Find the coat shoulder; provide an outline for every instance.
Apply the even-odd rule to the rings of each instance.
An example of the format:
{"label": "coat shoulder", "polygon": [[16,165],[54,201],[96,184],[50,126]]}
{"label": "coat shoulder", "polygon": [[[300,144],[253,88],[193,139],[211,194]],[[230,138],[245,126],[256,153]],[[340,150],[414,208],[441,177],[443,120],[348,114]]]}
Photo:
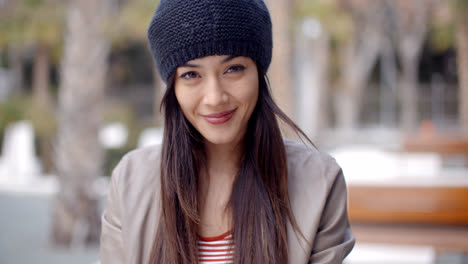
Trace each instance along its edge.
{"label": "coat shoulder", "polygon": [[[352,237],[347,237],[348,220],[346,210],[347,191],[342,171],[334,158],[312,146],[301,143],[285,140],[284,142],[286,150],[288,171],[288,188],[292,211],[299,229],[305,236],[306,242],[294,235],[289,235],[290,263],[342,263],[341,255],[345,256],[354,243]],[[322,261],[333,257],[334,261]],[[313,259],[321,259],[318,261],[308,261]],[[344,244],[345,248],[341,249]]]}
{"label": "coat shoulder", "polygon": [[124,155],[114,170],[114,175],[118,176],[120,182],[137,181],[145,181],[145,178],[153,178],[155,174],[159,175],[161,149],[161,145],[152,146],[136,149],[131,151]]}
{"label": "coat shoulder", "polygon": [[125,154],[122,160],[129,160],[126,162],[135,163],[150,163],[159,162],[160,160],[162,146],[160,145],[154,145],[152,146],[144,147],[135,149]]}
{"label": "coat shoulder", "polygon": [[126,263],[148,263],[151,249],[152,241],[158,225],[160,213],[160,158],[161,146],[153,146],[138,149],[131,151],[124,156],[114,170],[111,182],[114,195],[108,200],[120,213],[119,217],[121,225],[121,235],[123,243],[123,250],[126,257]]}
{"label": "coat shoulder", "polygon": [[330,186],[334,181],[336,176],[340,173],[341,169],[334,158],[328,154],[319,150],[316,147],[286,139],[284,141],[287,159],[288,173],[289,181],[294,183],[295,182],[307,183],[308,182],[316,184],[323,183]]}

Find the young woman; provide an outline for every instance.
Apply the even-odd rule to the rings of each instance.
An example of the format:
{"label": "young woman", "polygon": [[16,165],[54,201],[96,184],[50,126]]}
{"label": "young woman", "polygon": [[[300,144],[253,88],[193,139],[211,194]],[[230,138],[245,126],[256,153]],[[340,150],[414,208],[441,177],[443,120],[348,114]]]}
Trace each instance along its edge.
{"label": "young woman", "polygon": [[354,239],[349,228],[346,205],[346,187],[341,170],[333,159],[313,147],[282,139],[277,119],[281,119],[299,133],[304,134],[273,102],[265,75],[271,60],[272,48],[272,27],[269,13],[262,0],[161,0],[148,29],[148,38],[152,54],[162,78],[167,82],[167,88],[162,104],[165,120],[163,145],[133,151],[124,157],[113,172],[106,209],[102,219],[101,254],[102,263],[247,263],[340,263],[353,247]]}

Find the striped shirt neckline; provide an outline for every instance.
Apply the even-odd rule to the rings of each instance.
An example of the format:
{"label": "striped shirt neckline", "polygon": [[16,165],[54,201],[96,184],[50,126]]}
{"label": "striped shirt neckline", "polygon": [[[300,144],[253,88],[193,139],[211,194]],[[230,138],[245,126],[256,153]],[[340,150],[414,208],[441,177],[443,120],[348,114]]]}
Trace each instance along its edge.
{"label": "striped shirt neckline", "polygon": [[212,237],[205,237],[199,236],[198,246],[199,252],[199,264],[228,264],[233,263],[234,255],[234,244],[232,230],[218,236]]}

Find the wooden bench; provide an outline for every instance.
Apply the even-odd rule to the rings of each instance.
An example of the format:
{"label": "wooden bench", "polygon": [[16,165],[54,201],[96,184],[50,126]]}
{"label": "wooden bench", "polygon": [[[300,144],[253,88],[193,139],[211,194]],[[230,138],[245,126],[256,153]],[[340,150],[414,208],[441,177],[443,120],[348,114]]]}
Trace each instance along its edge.
{"label": "wooden bench", "polygon": [[417,135],[406,139],[404,141],[403,151],[412,152],[430,152],[437,153],[441,155],[468,155],[468,135],[456,134],[442,134],[436,133],[436,130],[431,120],[424,120],[421,124]]}
{"label": "wooden bench", "polygon": [[447,136],[438,136],[430,138],[410,138],[404,141],[403,151],[410,152],[432,152],[437,153],[441,155],[464,155],[468,156],[468,138],[464,138],[459,136],[455,136],[451,137]]}
{"label": "wooden bench", "polygon": [[379,186],[349,185],[348,189],[349,199],[349,216],[353,232],[358,243],[368,243],[425,246],[433,247],[438,252],[459,252],[468,253],[468,186]]}
{"label": "wooden bench", "polygon": [[451,226],[429,225],[405,225],[383,224],[366,224],[352,223],[351,225],[352,231],[356,239],[357,243],[384,244],[399,245],[422,246],[426,246],[434,248],[436,252],[441,253],[446,252],[455,253],[455,252],[468,254],[468,227],[464,226]]}
{"label": "wooden bench", "polygon": [[417,224],[428,224],[468,226],[468,186],[431,186],[427,187],[405,186],[355,186],[351,185],[348,189],[349,197],[349,216],[352,222],[369,223]]}

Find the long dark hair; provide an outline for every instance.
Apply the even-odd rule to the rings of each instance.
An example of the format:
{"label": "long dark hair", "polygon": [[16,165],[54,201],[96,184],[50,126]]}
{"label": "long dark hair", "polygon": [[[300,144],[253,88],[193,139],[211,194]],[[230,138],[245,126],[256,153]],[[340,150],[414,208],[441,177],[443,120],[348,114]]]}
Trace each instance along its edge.
{"label": "long dark hair", "polygon": [[[244,150],[239,171],[234,183],[229,203],[233,218],[233,233],[235,248],[234,263],[252,264],[257,263],[288,263],[287,225],[288,219],[296,233],[305,239],[298,226],[292,213],[288,192],[288,181],[285,149],[277,117],[288,125],[298,134],[308,140],[306,135],[279,108],[272,99],[268,81],[262,69],[258,68],[259,94],[257,103],[248,124],[247,132],[243,141]],[[197,193],[199,170],[206,160],[203,145],[203,138],[184,116],[176,98],[174,88],[174,75],[168,81],[166,93],[163,98],[161,107],[164,113],[165,125],[161,159],[161,211],[160,222],[155,236],[151,253],[150,264],[161,263],[187,264],[198,263],[197,228],[200,221]]]}

